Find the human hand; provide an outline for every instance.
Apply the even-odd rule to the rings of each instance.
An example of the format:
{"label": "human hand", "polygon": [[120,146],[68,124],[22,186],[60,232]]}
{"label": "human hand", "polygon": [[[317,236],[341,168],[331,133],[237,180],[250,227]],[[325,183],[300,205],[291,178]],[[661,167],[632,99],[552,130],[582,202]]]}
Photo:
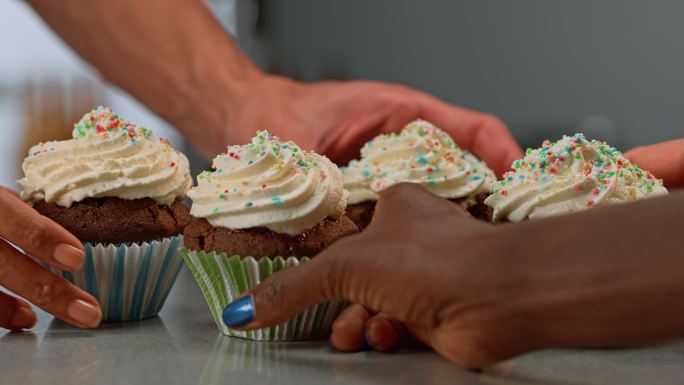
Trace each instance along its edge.
{"label": "human hand", "polygon": [[[531,348],[525,340],[524,325],[510,317],[506,295],[501,295],[512,280],[498,280],[505,272],[505,254],[496,249],[501,246],[493,240],[495,226],[468,218],[458,206],[437,197],[418,186],[402,184],[382,192],[372,224],[362,234],[342,239],[301,267],[274,275],[252,291],[256,317],[246,328],[257,328],[280,323],[313,304],[335,298],[347,299],[380,313],[386,322],[396,324],[455,363],[467,367],[476,367],[514,355]],[[358,304],[346,310],[352,320],[365,310]],[[362,339],[364,326],[361,322],[358,336]]]}
{"label": "human hand", "polygon": [[[670,214],[684,209],[684,192],[633,203],[593,209],[574,214],[496,226],[465,217],[458,207],[427,192],[418,185],[396,185],[382,193],[373,222],[363,233],[341,239],[306,264],[274,274],[226,308],[222,317],[228,326],[249,329],[266,327],[281,323],[314,304],[333,299],[347,299],[383,316],[383,321],[403,329],[453,362],[468,368],[481,368],[491,363],[533,350],[549,347],[616,346],[658,342],[682,337],[684,290],[684,262],[679,235],[684,217]],[[346,318],[356,321],[356,338],[361,340],[368,315],[357,305],[349,309],[359,312]]]}
{"label": "human hand", "polygon": [[[10,243],[14,244],[31,255],[63,270],[71,271],[79,269],[83,265],[84,254],[81,242],[58,224],[39,214],[12,192],[0,187],[0,266],[0,285],[59,318],[75,326],[86,328],[96,327],[100,323],[101,317],[100,306],[95,298],[58,276],[53,274],[15,248]],[[31,328],[38,320],[27,301],[0,291],[0,328],[15,330]]]}
{"label": "human hand", "polygon": [[626,152],[625,156],[640,167],[651,172],[658,178],[662,179],[666,187],[671,188],[684,187],[684,139],[679,139],[660,143],[648,146],[638,147]]}
{"label": "human hand", "polygon": [[512,162],[522,156],[521,150],[502,121],[493,116],[449,104],[427,94],[400,85],[366,81],[339,82],[331,81],[305,84],[274,76],[260,76],[243,87],[230,119],[230,128],[226,133],[226,143],[243,143],[249,141],[256,130],[267,129],[285,139],[294,141],[303,148],[327,155],[339,164],[343,164],[356,157],[361,146],[378,134],[396,131],[411,121],[420,118],[430,121],[451,134],[457,143],[483,159],[499,175],[509,169]]}

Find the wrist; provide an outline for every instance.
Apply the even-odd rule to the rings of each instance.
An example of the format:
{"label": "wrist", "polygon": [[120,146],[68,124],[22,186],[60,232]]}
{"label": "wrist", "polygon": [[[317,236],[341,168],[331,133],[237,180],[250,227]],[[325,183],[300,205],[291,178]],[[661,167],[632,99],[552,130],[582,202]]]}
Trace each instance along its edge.
{"label": "wrist", "polygon": [[232,135],[236,129],[234,123],[241,100],[253,84],[267,76],[223,34],[215,34],[215,41],[206,41],[198,42],[186,68],[184,97],[184,105],[175,112],[172,122],[186,137],[189,142],[207,157],[211,157],[236,138]]}

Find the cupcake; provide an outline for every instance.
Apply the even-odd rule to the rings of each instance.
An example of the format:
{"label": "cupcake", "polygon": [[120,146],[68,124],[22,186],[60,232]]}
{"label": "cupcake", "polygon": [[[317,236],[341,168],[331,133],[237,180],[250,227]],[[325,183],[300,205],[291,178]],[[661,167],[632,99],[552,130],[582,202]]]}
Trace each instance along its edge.
{"label": "cupcake", "polygon": [[220,314],[228,304],[274,272],[306,261],[340,238],[358,231],[356,226],[345,214],[348,193],[343,187],[342,176],[338,168],[324,156],[303,151],[293,142],[280,142],[278,138],[266,132],[258,132],[249,144],[232,146],[213,160],[213,171],[205,171],[198,176],[198,185],[187,193],[192,200],[191,214],[195,220],[185,230],[183,256],[202,289],[217,325],[224,334],[258,340],[293,340],[312,339],[324,336],[329,332],[332,321],[341,309],[342,303],[330,303],[319,305],[276,327],[247,332],[230,329],[223,324]]}
{"label": "cupcake", "polygon": [[483,202],[490,192],[490,185],[496,180],[494,174],[485,163],[467,151],[460,148],[447,133],[426,121],[418,120],[407,125],[398,133],[382,134],[365,144],[361,151],[361,159],[352,161],[343,169],[344,187],[350,191],[348,214],[361,229],[367,226],[372,216],[379,192],[397,183],[405,182],[421,184],[434,194],[457,203],[475,217],[487,221],[491,221],[491,210]]}
{"label": "cupcake", "polygon": [[662,182],[647,171],[643,170],[623,157],[622,153],[604,142],[594,140],[588,141],[582,133],[571,136],[565,136],[557,142],[545,141],[540,149],[527,149],[525,158],[513,162],[512,170],[506,173],[501,181],[497,182],[491,195],[485,200],[485,204],[493,208],[493,222],[514,222],[576,212],[592,207],[629,202],[669,194]]}
{"label": "cupcake", "polygon": [[166,140],[157,137],[149,130],[125,121],[108,108],[97,107],[75,124],[71,139],[42,143],[32,147],[22,166],[25,177],[17,181],[21,189],[21,197],[43,215],[55,221],[75,235],[85,245],[85,263],[81,270],[73,272],[62,271],[46,264],[44,266],[93,295],[100,302],[104,321],[118,321],[137,320],[155,316],[161,308],[182,264],[178,250],[182,243],[182,232],[191,219],[188,208],[181,203],[188,187],[192,185],[188,160],[184,155],[174,150]]}

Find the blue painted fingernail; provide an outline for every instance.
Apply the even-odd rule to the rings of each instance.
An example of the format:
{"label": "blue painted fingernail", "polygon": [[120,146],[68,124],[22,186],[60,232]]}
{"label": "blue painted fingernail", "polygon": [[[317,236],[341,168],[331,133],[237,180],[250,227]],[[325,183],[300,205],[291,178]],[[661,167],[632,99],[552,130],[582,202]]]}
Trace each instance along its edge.
{"label": "blue painted fingernail", "polygon": [[364,333],[365,340],[367,348],[374,349],[374,345],[369,335],[369,333],[367,329]]}
{"label": "blue painted fingernail", "polygon": [[243,297],[230,303],[223,311],[222,318],[225,325],[232,328],[239,327],[247,324],[253,320],[254,316],[254,308],[251,294],[250,296]]}

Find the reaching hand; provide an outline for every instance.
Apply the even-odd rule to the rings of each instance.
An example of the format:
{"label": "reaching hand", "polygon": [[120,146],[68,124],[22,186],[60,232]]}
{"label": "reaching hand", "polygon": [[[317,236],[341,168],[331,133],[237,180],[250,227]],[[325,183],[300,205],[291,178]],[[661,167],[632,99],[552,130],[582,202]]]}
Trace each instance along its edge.
{"label": "reaching hand", "polygon": [[429,95],[403,86],[366,81],[340,82],[324,82],[308,84],[298,83],[281,77],[261,76],[244,87],[232,115],[230,128],[226,133],[228,143],[246,143],[253,135],[255,130],[267,129],[285,139],[294,141],[304,148],[327,155],[334,161],[343,164],[356,157],[361,146],[378,134],[397,131],[410,121],[420,118],[428,120],[450,133],[458,144],[479,156],[499,175],[508,169],[513,161],[522,156],[522,152],[503,122],[494,116],[451,105]]}

